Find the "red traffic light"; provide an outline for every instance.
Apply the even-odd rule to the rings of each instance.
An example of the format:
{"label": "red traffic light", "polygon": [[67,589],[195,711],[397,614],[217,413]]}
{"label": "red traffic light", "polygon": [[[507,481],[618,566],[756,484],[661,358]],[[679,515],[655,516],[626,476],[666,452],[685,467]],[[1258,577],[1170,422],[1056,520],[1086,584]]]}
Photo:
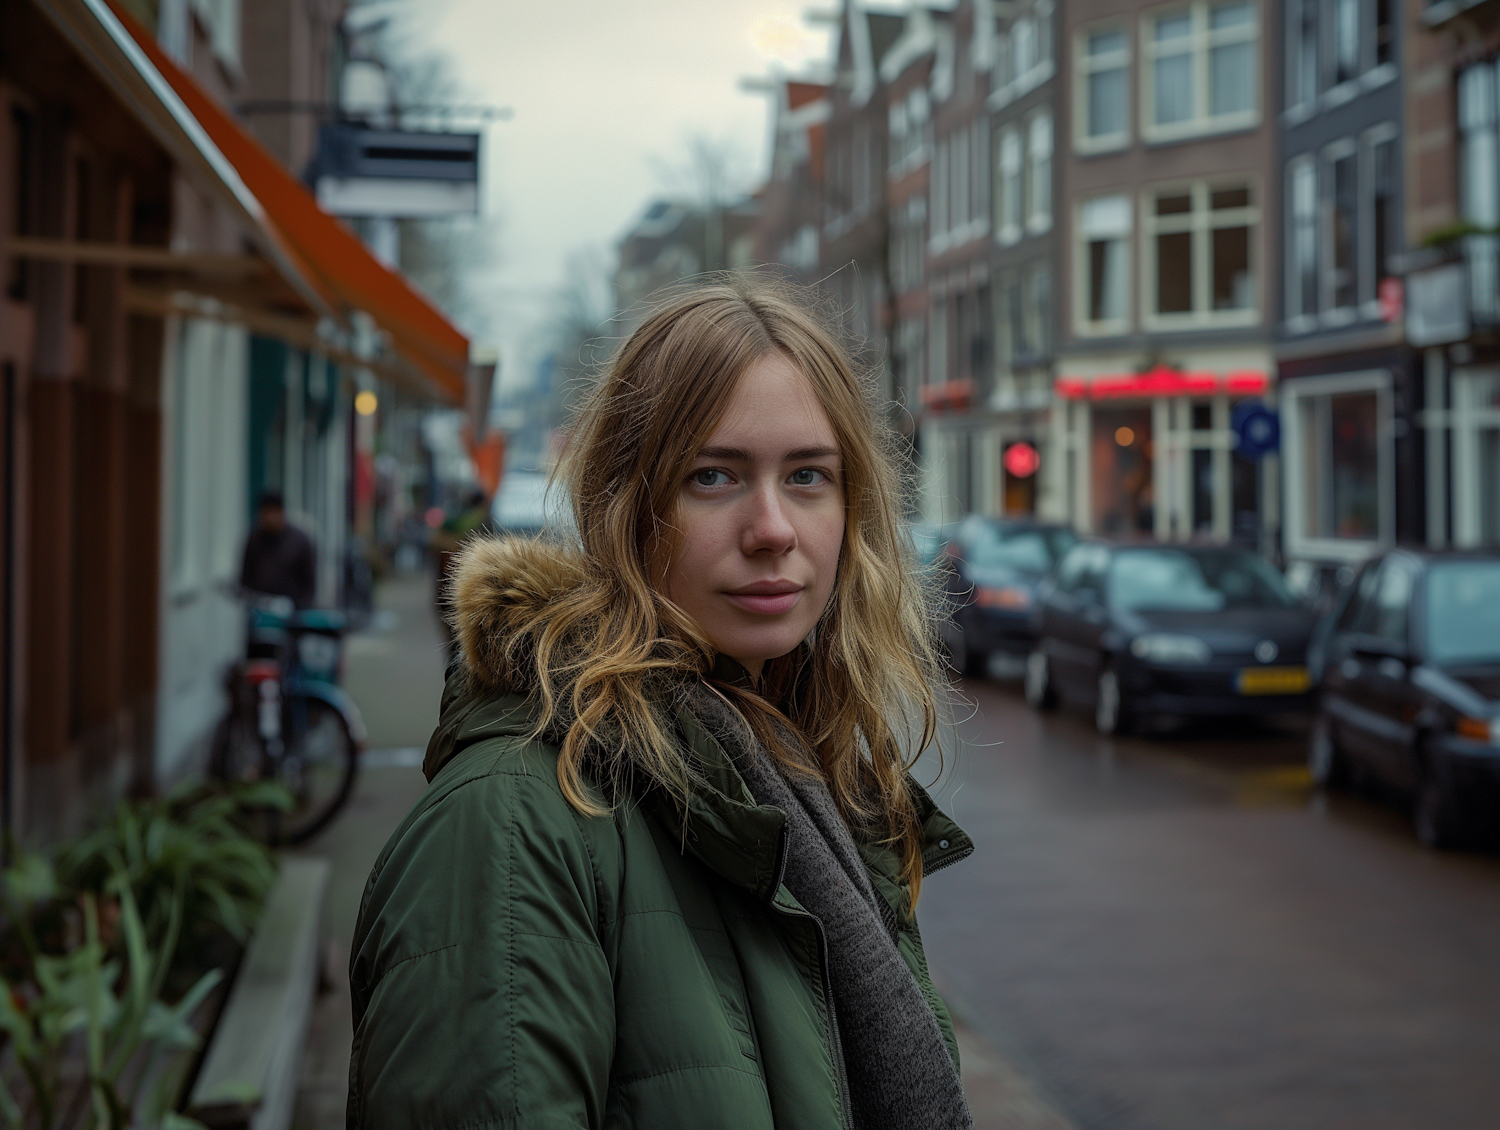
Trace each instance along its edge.
{"label": "red traffic light", "polygon": [[1016,478],[1027,478],[1036,473],[1040,465],[1041,459],[1035,447],[1026,442],[1018,442],[1005,449],[1002,460],[1006,472]]}

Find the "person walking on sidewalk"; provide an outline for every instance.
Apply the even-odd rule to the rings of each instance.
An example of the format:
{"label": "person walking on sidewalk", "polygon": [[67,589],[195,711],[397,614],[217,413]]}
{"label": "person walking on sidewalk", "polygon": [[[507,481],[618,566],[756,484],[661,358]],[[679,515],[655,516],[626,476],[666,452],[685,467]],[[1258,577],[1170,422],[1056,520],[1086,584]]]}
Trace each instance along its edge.
{"label": "person walking on sidewalk", "polygon": [[902,490],[884,410],[798,294],[738,278],[669,299],[628,339],[582,407],[563,466],[581,545],[494,538],[468,544],[455,568],[452,612],[461,647],[426,756],[427,792],[386,846],[368,881],[351,954],[354,1041],[348,1107],[349,1127],[639,1127],[753,1130],[940,1130],[971,1126],[950,1018],[929,977],[915,915],[922,877],[971,853],[972,843],[907,774],[907,731],[932,739],[943,678],[930,621],[933,599],[901,530]]}
{"label": "person walking on sidewalk", "polygon": [[287,521],[283,496],[278,490],[268,489],[259,496],[256,521],[244,546],[240,583],[243,589],[259,594],[289,597],[298,609],[311,607],[316,591],[315,549],[311,537]]}

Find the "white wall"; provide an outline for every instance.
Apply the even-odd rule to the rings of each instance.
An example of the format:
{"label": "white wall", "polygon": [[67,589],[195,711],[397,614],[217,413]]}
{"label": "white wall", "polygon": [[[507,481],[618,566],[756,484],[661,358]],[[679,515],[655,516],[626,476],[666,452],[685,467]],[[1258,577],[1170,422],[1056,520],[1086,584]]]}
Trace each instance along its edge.
{"label": "white wall", "polygon": [[237,581],[247,522],[245,514],[248,418],[248,337],[244,328],[214,321],[180,317],[169,323],[163,379],[164,405],[161,616],[156,769],[158,780],[169,781],[193,770],[226,703],[222,688],[224,671],[242,652],[244,631],[239,603],[230,588]]}

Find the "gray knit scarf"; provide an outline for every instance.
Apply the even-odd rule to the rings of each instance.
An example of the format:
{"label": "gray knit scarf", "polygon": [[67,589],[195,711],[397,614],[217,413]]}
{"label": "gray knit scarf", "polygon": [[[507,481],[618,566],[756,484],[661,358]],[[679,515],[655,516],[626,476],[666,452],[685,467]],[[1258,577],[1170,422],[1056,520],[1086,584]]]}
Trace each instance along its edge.
{"label": "gray knit scarf", "polygon": [[[851,1091],[850,1113],[855,1130],[946,1130],[973,1126],[959,1076],[929,1003],[895,945],[898,923],[887,902],[875,891],[850,832],[825,784],[812,776],[784,773],[733,706],[701,683],[689,693],[690,709],[721,743],[758,804],[779,807],[787,816],[788,841],[784,880],[794,897],[823,927],[833,999],[834,1043],[842,1055]],[[781,737],[797,748],[796,736],[783,729]]]}

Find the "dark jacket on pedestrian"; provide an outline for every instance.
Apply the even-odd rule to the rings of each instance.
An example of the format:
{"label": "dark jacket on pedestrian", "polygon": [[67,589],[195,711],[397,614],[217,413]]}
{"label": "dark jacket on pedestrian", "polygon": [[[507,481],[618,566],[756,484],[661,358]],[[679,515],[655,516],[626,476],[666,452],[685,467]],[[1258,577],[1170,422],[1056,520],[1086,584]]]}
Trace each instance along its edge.
{"label": "dark jacket on pedestrian", "polygon": [[276,530],[259,526],[254,528],[246,540],[240,580],[241,587],[257,593],[289,597],[298,608],[309,607],[314,601],[316,590],[315,550],[311,539],[302,531],[287,523]]}
{"label": "dark jacket on pedestrian", "polygon": [[[468,647],[450,675],[424,767],[430,787],[384,848],[366,887],[351,955],[354,1036],[348,1112],[349,1127],[624,1127],[783,1130],[971,1126],[957,1081],[957,1051],[949,1015],[932,986],[898,853],[869,832],[844,827],[815,781],[780,777],[732,708],[705,680],[666,704],[681,750],[699,768],[702,785],[681,803],[649,788],[618,798],[610,816],[584,817],[565,799],[558,780],[556,734],[535,736],[531,686],[500,685]],[[566,551],[511,539],[480,542],[461,561],[455,610],[461,637],[504,640],[517,615],[575,584],[581,565]],[[924,870],[929,873],[970,854],[970,839],[914,785],[922,823]],[[463,571],[485,570],[493,583],[465,586]],[[734,664],[721,661],[713,676],[733,680]]]}

